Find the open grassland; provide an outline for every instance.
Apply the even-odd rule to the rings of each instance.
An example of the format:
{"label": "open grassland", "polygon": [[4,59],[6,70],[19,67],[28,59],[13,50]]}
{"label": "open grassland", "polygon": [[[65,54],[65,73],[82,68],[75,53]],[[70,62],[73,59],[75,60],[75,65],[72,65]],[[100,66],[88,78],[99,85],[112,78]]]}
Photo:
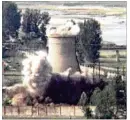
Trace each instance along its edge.
{"label": "open grassland", "polygon": [[125,9],[121,8],[113,8],[109,9],[99,8],[67,8],[63,9],[60,9],[65,11],[68,12],[69,12],[73,14],[77,12],[78,10],[79,15],[84,13],[90,15],[122,15],[127,11]]}
{"label": "open grassland", "polygon": [[[115,68],[119,67],[121,69],[126,66],[127,60],[127,51],[125,50],[119,50],[119,62],[117,62],[116,50],[101,50],[100,53],[100,60],[101,64],[100,65],[104,67],[108,67]],[[126,68],[125,69],[126,71]]]}
{"label": "open grassland", "polygon": [[[101,50],[100,53],[100,57],[103,58],[116,58],[116,50]],[[127,54],[127,51],[125,50],[119,50],[120,59],[121,58],[126,58]]]}
{"label": "open grassland", "polygon": [[[103,7],[92,7],[85,5],[87,6],[66,6],[58,5],[60,6],[54,5],[49,5],[45,4],[47,5],[40,3],[42,4],[37,4],[37,9],[42,10],[48,10],[48,12],[50,11],[54,11],[63,12],[63,14],[66,13],[72,14],[73,15],[78,13],[78,15],[86,14],[91,15],[122,15],[126,14],[126,8],[124,7],[105,7],[107,8]],[[28,4],[30,5],[26,4],[22,5],[18,4],[18,7],[24,11],[27,8],[34,9],[35,7],[35,5],[33,4]]]}

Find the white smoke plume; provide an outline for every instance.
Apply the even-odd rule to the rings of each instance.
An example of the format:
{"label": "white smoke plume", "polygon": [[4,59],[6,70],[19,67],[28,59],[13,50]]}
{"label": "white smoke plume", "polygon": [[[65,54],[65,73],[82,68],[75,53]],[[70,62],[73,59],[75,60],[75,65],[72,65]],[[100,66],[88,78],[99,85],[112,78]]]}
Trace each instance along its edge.
{"label": "white smoke plume", "polygon": [[52,68],[49,63],[47,59],[47,53],[46,53],[43,51],[39,51],[34,54],[30,55],[28,55],[28,58],[23,61],[23,69],[22,73],[24,76],[23,83],[26,87],[28,92],[33,96],[38,96],[42,95],[42,92],[44,92],[44,88],[43,85],[44,87],[44,82],[50,79],[52,71]]}
{"label": "white smoke plume", "polygon": [[77,35],[80,31],[80,27],[77,25],[79,24],[77,24],[72,20],[68,20],[65,24],[57,27],[51,27],[47,29],[47,35],[51,37],[61,36],[62,37],[69,36],[73,36]]}

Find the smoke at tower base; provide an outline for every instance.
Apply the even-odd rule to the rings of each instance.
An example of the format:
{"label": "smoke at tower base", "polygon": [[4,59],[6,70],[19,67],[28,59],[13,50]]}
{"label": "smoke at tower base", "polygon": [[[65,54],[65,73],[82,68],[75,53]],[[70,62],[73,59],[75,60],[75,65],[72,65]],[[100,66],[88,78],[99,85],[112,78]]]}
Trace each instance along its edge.
{"label": "smoke at tower base", "polygon": [[72,75],[68,73],[66,74],[67,71],[61,74],[59,73],[52,73],[52,68],[49,63],[47,59],[47,55],[44,51],[40,51],[33,55],[28,55],[28,58],[23,61],[23,70],[22,72],[24,76],[23,81],[23,85],[15,85],[9,88],[5,88],[10,92],[7,93],[12,94],[12,99],[14,95],[16,100],[17,99],[15,95],[20,93],[29,94],[32,98],[37,99],[37,102],[46,103],[52,102],[55,103],[60,104],[58,103],[74,104],[78,104],[78,102],[82,93],[85,92],[88,98],[90,97],[93,91],[96,87],[100,87],[98,88],[103,89],[106,84],[103,80],[97,78],[93,80],[93,79],[86,76],[83,76],[79,74],[72,74]]}
{"label": "smoke at tower base", "polygon": [[91,95],[93,90],[97,87],[101,88],[102,90],[105,85],[105,82],[98,78],[93,80],[94,79],[84,76],[81,75],[83,74],[72,74],[72,75],[68,73],[70,71],[66,70],[66,72],[60,73],[52,73],[52,68],[49,63],[47,58],[47,54],[42,51],[38,51],[36,55],[32,55],[27,58],[23,63],[24,67],[23,71],[24,77],[23,84],[26,85],[27,89],[27,90],[31,95],[32,97],[40,99],[40,102],[44,103],[45,102],[63,103],[70,104],[77,104],[79,100],[82,93],[83,92],[85,92],[88,96]]}
{"label": "smoke at tower base", "polygon": [[45,86],[46,86],[45,83],[49,80],[50,80],[51,75],[52,71],[52,68],[47,59],[47,53],[43,51],[40,51],[36,52],[36,54],[28,55],[27,54],[28,58],[23,61],[23,69],[22,73],[24,76],[23,81],[23,85],[25,85],[26,86],[29,93],[33,96],[41,96],[43,94]]}

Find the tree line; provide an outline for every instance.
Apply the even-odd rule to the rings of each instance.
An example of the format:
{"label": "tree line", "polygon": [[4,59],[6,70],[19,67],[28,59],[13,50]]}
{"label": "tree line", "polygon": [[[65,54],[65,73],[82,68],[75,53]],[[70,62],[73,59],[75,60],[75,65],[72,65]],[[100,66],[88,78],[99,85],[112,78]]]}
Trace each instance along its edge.
{"label": "tree line", "polygon": [[13,3],[15,2],[7,1],[3,1],[2,4],[2,38],[3,43],[5,42],[9,42],[10,38],[10,37],[16,40],[17,42],[18,40],[25,41],[30,41],[34,39],[39,39],[44,42],[45,45],[47,41],[46,30],[46,26],[48,23],[50,19],[49,13],[46,12],[42,13],[39,10],[35,9],[26,9],[24,13],[22,13],[22,11],[18,9],[17,4]]}

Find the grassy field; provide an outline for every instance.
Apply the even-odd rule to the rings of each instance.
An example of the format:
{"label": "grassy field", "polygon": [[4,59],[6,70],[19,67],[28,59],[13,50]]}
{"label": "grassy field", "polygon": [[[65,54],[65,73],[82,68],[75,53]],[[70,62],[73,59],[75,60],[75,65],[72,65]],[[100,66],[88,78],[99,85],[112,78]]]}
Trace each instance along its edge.
{"label": "grassy field", "polygon": [[100,62],[101,68],[108,72],[110,72],[114,73],[112,72],[116,73],[117,71],[117,67],[118,67],[121,74],[125,74],[123,73],[127,71],[126,65],[127,67],[127,51],[125,50],[119,50],[119,61],[117,62],[116,50],[101,50],[100,53]]}
{"label": "grassy field", "polygon": [[[100,57],[103,58],[114,58],[112,57],[116,58],[116,51],[114,50],[101,50],[100,53]],[[126,58],[127,54],[127,51],[125,50],[119,50],[120,59],[121,58]]]}
{"label": "grassy field", "polygon": [[37,8],[37,9],[42,10],[47,10],[48,12],[50,11],[54,11],[63,12],[64,15],[64,13],[66,14],[68,13],[73,15],[76,14],[80,15],[84,14],[93,15],[122,15],[126,14],[126,8],[124,7],[106,7],[106,9],[103,8],[105,7],[93,7],[87,6],[87,3],[86,6],[81,5],[73,6],[65,6],[61,4],[61,5],[50,4],[40,3],[33,3],[33,5],[30,1],[30,3],[26,3],[22,4],[18,2],[15,3],[17,3],[19,8],[23,10],[25,10],[27,8],[34,9],[36,4]]}

